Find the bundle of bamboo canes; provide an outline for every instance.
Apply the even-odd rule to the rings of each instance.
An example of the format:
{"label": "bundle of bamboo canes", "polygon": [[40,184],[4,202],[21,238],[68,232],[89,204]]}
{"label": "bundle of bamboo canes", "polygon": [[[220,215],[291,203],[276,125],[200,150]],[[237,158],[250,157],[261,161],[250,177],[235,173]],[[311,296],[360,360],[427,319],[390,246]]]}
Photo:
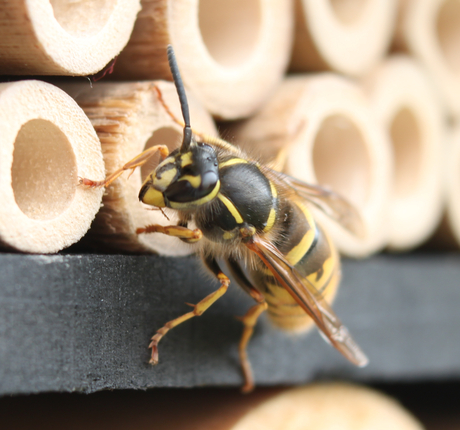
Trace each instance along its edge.
{"label": "bundle of bamboo canes", "polygon": [[[366,256],[386,246],[395,250],[410,249],[425,241],[439,221],[443,197],[440,161],[443,156],[447,111],[454,120],[457,114],[456,54],[458,40],[456,34],[457,5],[454,0],[384,0],[314,1],[309,0],[262,2],[144,0],[130,40],[115,64],[114,76],[119,79],[171,78],[164,49],[168,43],[173,43],[184,81],[196,106],[200,104],[215,117],[227,119],[254,117],[229,128],[239,142],[264,161],[303,179],[330,187],[347,197],[360,211],[367,227],[367,237],[364,241],[345,234],[327,220],[322,220],[333,233],[342,252],[354,256]],[[93,0],[90,8],[56,1],[37,3],[7,1],[0,17],[0,65],[3,73],[84,74],[97,72],[118,53],[126,42],[139,8],[139,0],[107,1]],[[130,100],[149,89],[114,83],[76,90],[101,137],[106,138],[109,124],[95,113],[95,107],[109,103],[109,92],[122,94]],[[297,77],[281,81],[289,61],[290,47],[294,38],[294,46],[291,56],[291,68],[304,71],[331,70],[335,75],[305,75],[304,84],[294,87]],[[113,245],[136,251],[148,249],[133,237],[133,224],[131,220],[131,239],[116,240]],[[171,122],[169,131],[155,132],[155,141],[170,141],[181,129]],[[393,36],[393,48],[406,51],[406,58],[383,58]],[[194,129],[211,134],[215,133],[208,116],[204,125],[192,117]],[[138,117],[139,104],[128,103],[123,117]],[[358,84],[345,82],[342,73],[363,78]],[[160,250],[167,253],[186,252],[159,245]],[[114,209],[100,217],[117,219]],[[146,132],[138,147],[143,148],[148,140]],[[173,94],[168,104],[178,106]],[[358,88],[363,85],[368,103]],[[140,135],[133,132],[129,140],[135,140]],[[126,161],[120,151],[119,163]],[[82,95],[93,103],[90,108]]]}

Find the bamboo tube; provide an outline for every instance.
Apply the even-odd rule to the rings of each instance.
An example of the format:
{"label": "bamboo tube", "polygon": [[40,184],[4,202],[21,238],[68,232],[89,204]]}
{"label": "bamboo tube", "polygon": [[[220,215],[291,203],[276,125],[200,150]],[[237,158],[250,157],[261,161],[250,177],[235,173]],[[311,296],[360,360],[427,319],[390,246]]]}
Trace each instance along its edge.
{"label": "bamboo tube", "polygon": [[415,57],[426,67],[442,96],[447,107],[452,115],[460,116],[460,3],[455,0],[400,0],[400,9],[394,43],[394,48],[408,52]]}
{"label": "bamboo tube", "polygon": [[297,72],[331,70],[354,76],[361,76],[366,73],[382,58],[390,43],[393,30],[393,25],[396,13],[396,0],[296,0],[296,16],[294,45],[290,69]]}
{"label": "bamboo tube", "polygon": [[445,138],[445,123],[442,106],[437,93],[424,69],[409,57],[398,55],[387,60],[364,81],[364,86],[369,96],[372,108],[377,118],[390,135],[394,162],[392,194],[388,210],[389,236],[389,248],[398,251],[410,249],[424,242],[433,232],[439,222],[442,213],[443,193],[441,156],[444,152]]}
{"label": "bamboo tube", "polygon": [[37,80],[0,84],[0,241],[2,246],[27,252],[42,253],[56,252],[76,242],[86,233],[101,203],[102,190],[84,190],[78,186],[78,177],[104,178],[104,169],[100,143],[89,120],[74,101],[66,93],[51,85]]}
{"label": "bamboo tube", "polygon": [[287,66],[292,38],[292,0],[278,0],[193,0],[142,0],[142,8],[129,43],[118,59],[113,75],[118,79],[171,79],[165,48],[168,43],[173,45],[185,85],[211,114],[224,119],[232,119],[247,116],[256,110],[280,81]]}
{"label": "bamboo tube", "polygon": [[19,0],[2,0],[0,7],[0,74],[41,75],[90,75],[98,72],[123,49],[128,40],[140,7],[140,0],[99,0],[73,1],[55,0],[41,1]]}
{"label": "bamboo tube", "polygon": [[330,233],[341,252],[352,257],[363,257],[379,250],[386,244],[387,237],[385,213],[389,195],[391,175],[391,157],[386,134],[372,115],[368,102],[358,86],[340,77],[330,74],[288,77],[264,108],[253,118],[227,130],[228,134],[233,136],[236,142],[240,143],[253,154],[263,154],[263,161],[272,160],[287,173],[309,183],[320,184],[339,193],[354,205],[361,214],[367,233],[362,239],[352,235],[322,213],[317,213],[318,218]]}
{"label": "bamboo tube", "polygon": [[75,429],[121,430],[132,428],[138,429],[173,430],[301,430],[423,430],[422,425],[395,400],[372,389],[340,383],[319,383],[304,387],[281,389],[263,388],[245,396],[233,389],[153,390],[146,392],[113,392],[97,393],[90,396],[41,396],[35,400],[26,396],[7,399],[6,409],[10,406],[2,421],[5,428],[23,429],[36,428],[38,422],[39,428],[77,430]]}
{"label": "bamboo tube", "polygon": [[[63,86],[64,90],[74,97],[91,121],[101,141],[107,176],[149,147],[158,144],[166,144],[171,151],[179,147],[182,140],[182,128],[172,120],[159,101],[151,82],[137,83],[111,83],[103,82],[91,88],[86,84],[68,84]],[[94,245],[137,252],[157,252],[164,255],[183,255],[190,254],[193,248],[176,238],[160,234],[136,234],[136,229],[152,224],[170,225],[176,222],[173,213],[168,213],[170,221],[159,211],[148,209],[139,202],[138,195],[143,181],[158,163],[159,155],[148,163],[135,171],[130,178],[127,172],[109,186],[103,199],[103,207],[96,218],[87,239]],[[194,98],[189,96],[192,127],[197,131],[216,136],[215,126],[211,118]],[[180,106],[174,85],[168,82],[156,81],[167,105],[180,120],[181,117]]]}

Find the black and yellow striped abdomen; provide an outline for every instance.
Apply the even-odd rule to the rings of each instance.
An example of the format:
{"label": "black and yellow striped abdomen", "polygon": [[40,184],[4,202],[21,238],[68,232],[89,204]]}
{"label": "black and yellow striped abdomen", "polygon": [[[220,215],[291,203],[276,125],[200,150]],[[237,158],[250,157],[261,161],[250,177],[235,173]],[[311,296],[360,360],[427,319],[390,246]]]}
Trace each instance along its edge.
{"label": "black and yellow striped abdomen", "polygon": [[[295,267],[299,274],[307,279],[329,303],[334,299],[340,279],[340,260],[337,252],[329,237],[314,220],[310,212],[303,204],[292,201],[286,201],[280,211],[278,224],[279,232],[279,240],[274,242],[290,264]],[[313,324],[312,320],[298,304],[287,290],[278,283],[268,270],[264,269],[263,271],[254,271],[252,276],[256,281],[257,287],[264,297],[268,305],[268,315],[273,324],[285,330],[298,331],[303,331]]]}

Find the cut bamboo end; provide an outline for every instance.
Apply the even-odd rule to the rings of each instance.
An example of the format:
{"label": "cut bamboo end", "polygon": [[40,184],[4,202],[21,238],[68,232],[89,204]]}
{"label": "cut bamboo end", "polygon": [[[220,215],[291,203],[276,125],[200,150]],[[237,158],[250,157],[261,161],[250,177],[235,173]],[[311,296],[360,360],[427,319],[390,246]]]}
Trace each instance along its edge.
{"label": "cut bamboo end", "polygon": [[76,242],[86,233],[101,203],[102,190],[86,190],[78,186],[78,177],[91,177],[102,179],[105,175],[100,143],[89,120],[75,102],[65,93],[52,85],[38,81],[20,81],[20,82],[0,84],[0,180],[0,242],[4,246],[26,252],[41,253],[54,253]]}
{"label": "cut bamboo end", "polygon": [[405,0],[401,3],[397,29],[394,42],[394,48],[407,51],[421,61],[431,75],[438,89],[442,95],[446,105],[452,115],[460,116],[460,3],[454,0]]}
{"label": "cut bamboo end", "polygon": [[[245,147],[253,153],[269,154],[267,160],[275,160],[274,165],[284,165],[285,172],[302,180],[330,188],[344,197],[355,206],[362,216],[366,232],[365,238],[357,238],[320,212],[316,215],[329,232],[342,253],[355,257],[363,257],[384,248],[387,238],[385,216],[391,181],[391,158],[386,134],[373,117],[367,100],[358,86],[340,77],[329,74],[313,76],[300,76],[287,78],[261,112],[232,130],[235,142],[245,142]],[[261,156],[266,162],[267,156]]]}
{"label": "cut bamboo end", "polygon": [[330,430],[336,429],[349,430],[382,430],[390,428],[396,430],[423,430],[422,425],[398,403],[394,400],[376,391],[363,387],[340,383],[324,383],[286,390],[266,399],[244,416],[239,419],[233,426],[221,428],[236,430],[247,430],[257,428],[263,428],[292,430],[302,428],[307,429]]}
{"label": "cut bamboo end", "polygon": [[[108,175],[151,146],[159,144],[166,144],[171,151],[179,147],[182,141],[182,127],[172,120],[159,101],[153,86],[153,82],[135,83],[109,83],[103,82],[92,88],[85,84],[74,84],[63,86],[64,90],[74,97],[91,121],[101,141],[105,164]],[[166,211],[170,221],[160,211],[144,206],[139,202],[138,195],[143,181],[158,163],[159,155],[129,176],[127,172],[109,186],[103,199],[103,207],[99,213],[87,237],[87,241],[98,247],[126,250],[136,252],[155,252],[165,255],[175,256],[190,254],[194,249],[176,238],[160,234],[136,234],[136,229],[152,224],[170,225],[177,223],[173,213]],[[194,98],[188,95],[192,125],[196,131],[216,136],[215,127],[211,117]],[[174,85],[168,82],[156,81],[155,84],[160,88],[167,105],[178,119],[182,118],[177,94]]]}
{"label": "cut bamboo end", "polygon": [[372,108],[377,118],[389,133],[392,147],[394,170],[391,198],[388,209],[389,237],[389,248],[398,251],[411,249],[425,241],[433,232],[440,220],[443,204],[442,161],[441,156],[444,151],[446,134],[443,109],[437,93],[424,69],[413,60],[404,56],[394,56],[387,60],[364,81],[364,86],[369,96]]}
{"label": "cut bamboo end", "polygon": [[383,56],[391,41],[397,4],[395,0],[296,0],[296,18],[294,44],[290,69],[299,72],[312,71],[331,70],[354,76],[361,76],[369,71]]}
{"label": "cut bamboo end", "polygon": [[143,8],[136,23],[130,42],[118,58],[114,73],[116,79],[171,79],[165,48],[170,42],[174,47],[178,63],[185,85],[212,115],[224,119],[231,119],[248,116],[256,110],[280,81],[287,66],[292,38],[292,6],[290,1],[224,0],[217,2],[213,0],[190,1],[186,0],[142,0]]}
{"label": "cut bamboo end", "polygon": [[0,74],[41,75],[91,75],[101,70],[121,51],[128,41],[140,6],[140,0],[93,0],[82,2],[54,0],[46,1],[6,0],[2,5],[2,14],[0,18]]}

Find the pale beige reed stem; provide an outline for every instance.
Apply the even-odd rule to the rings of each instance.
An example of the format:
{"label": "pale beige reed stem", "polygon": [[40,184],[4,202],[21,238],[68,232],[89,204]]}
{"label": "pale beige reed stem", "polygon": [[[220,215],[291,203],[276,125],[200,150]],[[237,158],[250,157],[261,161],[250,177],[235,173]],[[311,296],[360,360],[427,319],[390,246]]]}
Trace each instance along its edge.
{"label": "pale beige reed stem", "polygon": [[290,69],[297,72],[330,70],[353,76],[361,76],[370,70],[384,55],[391,41],[396,13],[396,0],[296,0],[296,17],[294,45]]}
{"label": "pale beige reed stem", "polygon": [[88,119],[72,98],[59,89],[47,83],[32,80],[0,84],[0,242],[2,246],[33,253],[54,253],[78,241],[87,231],[101,203],[103,190],[85,190],[78,186],[78,177],[104,178],[104,167],[99,139]]}
{"label": "pale beige reed stem", "polygon": [[140,0],[93,0],[77,1],[55,0],[3,0],[0,4],[0,74],[19,75],[92,75],[103,69],[125,46],[132,31],[137,14],[140,9]]}
{"label": "pale beige reed stem", "polygon": [[362,239],[347,232],[320,212],[316,215],[330,232],[341,253],[356,257],[363,257],[382,249],[387,242],[386,213],[390,191],[392,166],[388,138],[382,127],[374,118],[365,95],[357,85],[341,77],[330,74],[289,76],[263,109],[254,117],[232,128],[228,133],[254,155],[261,154],[263,161],[272,160],[272,164],[289,174],[309,183],[322,185],[339,193],[357,208],[363,220],[366,232]]}
{"label": "pale beige reed stem", "polygon": [[408,250],[424,242],[433,232],[440,220],[444,201],[444,191],[442,175],[446,138],[446,124],[443,107],[438,94],[424,68],[408,56],[398,55],[389,58],[377,68],[362,82],[369,97],[373,111],[390,136],[394,165],[392,190],[388,210],[389,238],[389,248],[397,251]]}
{"label": "pale beige reed stem", "polygon": [[395,49],[406,51],[422,63],[427,69],[441,94],[450,114],[455,117],[460,116],[460,3],[455,0],[400,0],[400,7],[397,29],[394,42]]}
{"label": "pale beige reed stem", "polygon": [[292,39],[292,0],[142,0],[142,8],[129,43],[118,59],[114,72],[117,79],[171,79],[166,53],[167,44],[173,45],[185,85],[211,114],[224,119],[232,119],[247,116],[257,110],[282,78],[287,66]]}
{"label": "pale beige reed stem", "polygon": [[[167,145],[171,152],[180,146],[182,139],[182,127],[173,120],[161,104],[153,87],[153,82],[133,83],[99,83],[92,88],[85,84],[73,84],[62,87],[74,97],[91,121],[101,141],[105,164],[108,175],[151,146],[162,144]],[[192,252],[193,248],[176,238],[157,233],[136,235],[136,229],[152,224],[170,225],[178,223],[173,213],[166,211],[170,221],[159,211],[139,203],[138,195],[143,181],[158,163],[159,158],[157,154],[145,165],[137,169],[129,178],[129,172],[125,173],[108,187],[103,199],[103,207],[97,217],[87,238],[94,246],[138,252],[155,252],[165,255],[186,255]],[[216,130],[211,117],[194,98],[188,95],[192,125],[195,130],[215,136]],[[179,120],[182,119],[176,90],[173,84],[169,82],[158,81],[154,83],[160,88],[166,103]]]}

